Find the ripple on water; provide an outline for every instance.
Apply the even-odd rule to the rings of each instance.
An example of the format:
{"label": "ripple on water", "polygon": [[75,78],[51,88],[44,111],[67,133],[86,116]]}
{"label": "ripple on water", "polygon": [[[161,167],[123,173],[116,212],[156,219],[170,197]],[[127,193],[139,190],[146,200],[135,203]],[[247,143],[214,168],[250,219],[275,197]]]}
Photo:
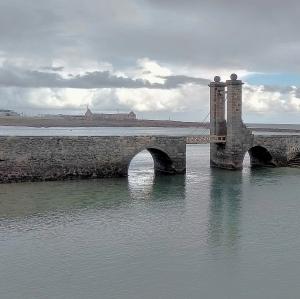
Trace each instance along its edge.
{"label": "ripple on water", "polygon": [[148,152],[141,152],[131,163],[128,179],[106,179],[100,180],[15,184],[1,185],[0,194],[0,298],[179,298],[297,298],[300,291],[299,280],[300,212],[299,187],[300,170],[284,168],[251,169],[245,160],[245,170],[234,172],[209,168],[209,147],[205,145],[192,145],[187,147],[187,175],[156,177],[153,170],[153,161]]}

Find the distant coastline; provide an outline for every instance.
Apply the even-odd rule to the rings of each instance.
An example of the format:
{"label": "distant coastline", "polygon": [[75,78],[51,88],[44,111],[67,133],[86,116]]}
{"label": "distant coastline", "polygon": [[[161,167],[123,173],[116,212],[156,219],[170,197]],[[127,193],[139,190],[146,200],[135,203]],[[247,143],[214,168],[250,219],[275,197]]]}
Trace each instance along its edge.
{"label": "distant coastline", "polygon": [[111,120],[87,119],[84,117],[59,117],[55,118],[39,117],[13,117],[0,117],[0,126],[16,126],[35,127],[39,128],[44,127],[183,127],[207,127],[208,129],[209,123],[188,122],[165,120]]}
{"label": "distant coastline", "polygon": [[[40,128],[55,127],[149,127],[182,128],[209,128],[209,123],[191,122],[168,120],[114,120],[87,119],[84,117],[59,117],[55,118],[51,117],[16,117],[10,116],[8,117],[0,117],[0,126],[12,126],[19,127],[19,126]],[[279,132],[300,133],[300,125],[296,128],[289,125],[279,124],[247,124],[248,127],[257,132]]]}

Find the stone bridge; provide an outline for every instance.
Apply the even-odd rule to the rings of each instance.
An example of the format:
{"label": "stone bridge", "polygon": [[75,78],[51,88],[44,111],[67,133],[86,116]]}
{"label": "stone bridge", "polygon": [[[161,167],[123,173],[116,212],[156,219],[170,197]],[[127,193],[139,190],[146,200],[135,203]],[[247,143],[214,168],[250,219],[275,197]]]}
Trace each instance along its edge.
{"label": "stone bridge", "polygon": [[[242,81],[238,80],[236,75],[232,74],[230,79],[225,83],[221,82],[220,77],[216,76],[214,81],[210,85],[210,134],[213,136],[225,136],[226,142],[221,142],[211,143],[210,148],[210,163],[212,167],[216,167],[228,169],[241,169],[243,166],[243,161],[246,153],[248,152],[250,157],[251,166],[265,166],[282,167],[287,166],[300,167],[300,135],[254,135],[245,125],[242,120]],[[225,111],[227,105],[227,119],[225,119]]]}
{"label": "stone bridge", "polygon": [[134,156],[144,150],[148,150],[153,157],[155,172],[159,174],[178,174],[185,173],[186,165],[186,137],[154,136],[102,136],[100,137],[0,137],[0,182],[41,181],[58,180],[76,178],[121,177],[127,176],[130,163]]}
{"label": "stone bridge", "polygon": [[250,158],[253,166],[265,165],[278,166],[297,166],[297,158],[300,153],[300,135],[270,135],[266,136],[262,135],[254,136],[253,141],[249,150]]}
{"label": "stone bridge", "polygon": [[[181,174],[186,172],[186,144],[210,143],[210,166],[234,170],[243,168],[243,161],[246,153],[249,153],[252,166],[289,166],[300,167],[300,135],[254,135],[245,125],[242,120],[242,81],[238,80],[236,75],[232,74],[230,80],[221,83],[220,77],[216,76],[214,82],[210,82],[210,136],[190,136],[186,137],[160,136],[112,136],[90,137],[0,137],[0,183],[10,182],[58,180],[76,178],[126,177],[130,163],[134,156],[144,150],[148,150],[154,159],[154,169],[157,174]],[[227,106],[227,113],[224,112]]]}

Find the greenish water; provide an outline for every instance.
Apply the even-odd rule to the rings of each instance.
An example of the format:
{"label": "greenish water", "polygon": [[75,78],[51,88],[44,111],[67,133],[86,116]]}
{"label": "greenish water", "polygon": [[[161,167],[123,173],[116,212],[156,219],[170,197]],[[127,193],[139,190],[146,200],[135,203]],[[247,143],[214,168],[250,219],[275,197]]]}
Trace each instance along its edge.
{"label": "greenish water", "polygon": [[205,145],[187,146],[187,176],[154,177],[151,158],[144,151],[132,162],[129,179],[116,179],[0,185],[0,298],[131,298],[300,298],[300,170],[286,168],[250,170],[247,166],[241,173],[209,169],[209,147]]}

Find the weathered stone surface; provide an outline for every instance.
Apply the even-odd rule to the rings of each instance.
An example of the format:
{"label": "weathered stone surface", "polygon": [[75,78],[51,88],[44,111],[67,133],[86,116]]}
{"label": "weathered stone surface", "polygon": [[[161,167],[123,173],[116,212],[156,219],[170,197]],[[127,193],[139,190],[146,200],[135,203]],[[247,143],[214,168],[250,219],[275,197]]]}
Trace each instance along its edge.
{"label": "weathered stone surface", "polygon": [[231,80],[226,80],[226,84],[221,82],[212,82],[210,85],[211,90],[210,94],[211,112],[211,135],[222,135],[218,126],[221,120],[225,119],[224,101],[220,101],[220,93],[217,93],[220,89],[225,92],[225,85],[227,88],[227,109],[226,134],[226,144],[210,144],[210,163],[212,167],[222,168],[235,170],[242,169],[245,154],[249,152],[251,164],[253,166],[300,166],[300,135],[273,135],[269,136],[263,135],[258,136],[253,134],[244,124],[242,120],[242,81],[238,80],[236,74],[231,74]]}
{"label": "weathered stone surface", "polygon": [[210,100],[211,98],[210,107],[210,135],[226,135],[226,131],[225,108],[225,90],[226,84],[222,82],[220,77],[216,76],[214,80],[216,81],[210,83]]}
{"label": "weathered stone surface", "polygon": [[133,157],[141,151],[147,149],[151,154],[154,160],[156,173],[171,174],[185,173],[186,163],[186,142],[185,137],[153,136],[102,136],[100,137],[0,137],[0,182],[40,181],[47,180],[59,180],[75,178],[118,177],[127,176],[129,164]]}

